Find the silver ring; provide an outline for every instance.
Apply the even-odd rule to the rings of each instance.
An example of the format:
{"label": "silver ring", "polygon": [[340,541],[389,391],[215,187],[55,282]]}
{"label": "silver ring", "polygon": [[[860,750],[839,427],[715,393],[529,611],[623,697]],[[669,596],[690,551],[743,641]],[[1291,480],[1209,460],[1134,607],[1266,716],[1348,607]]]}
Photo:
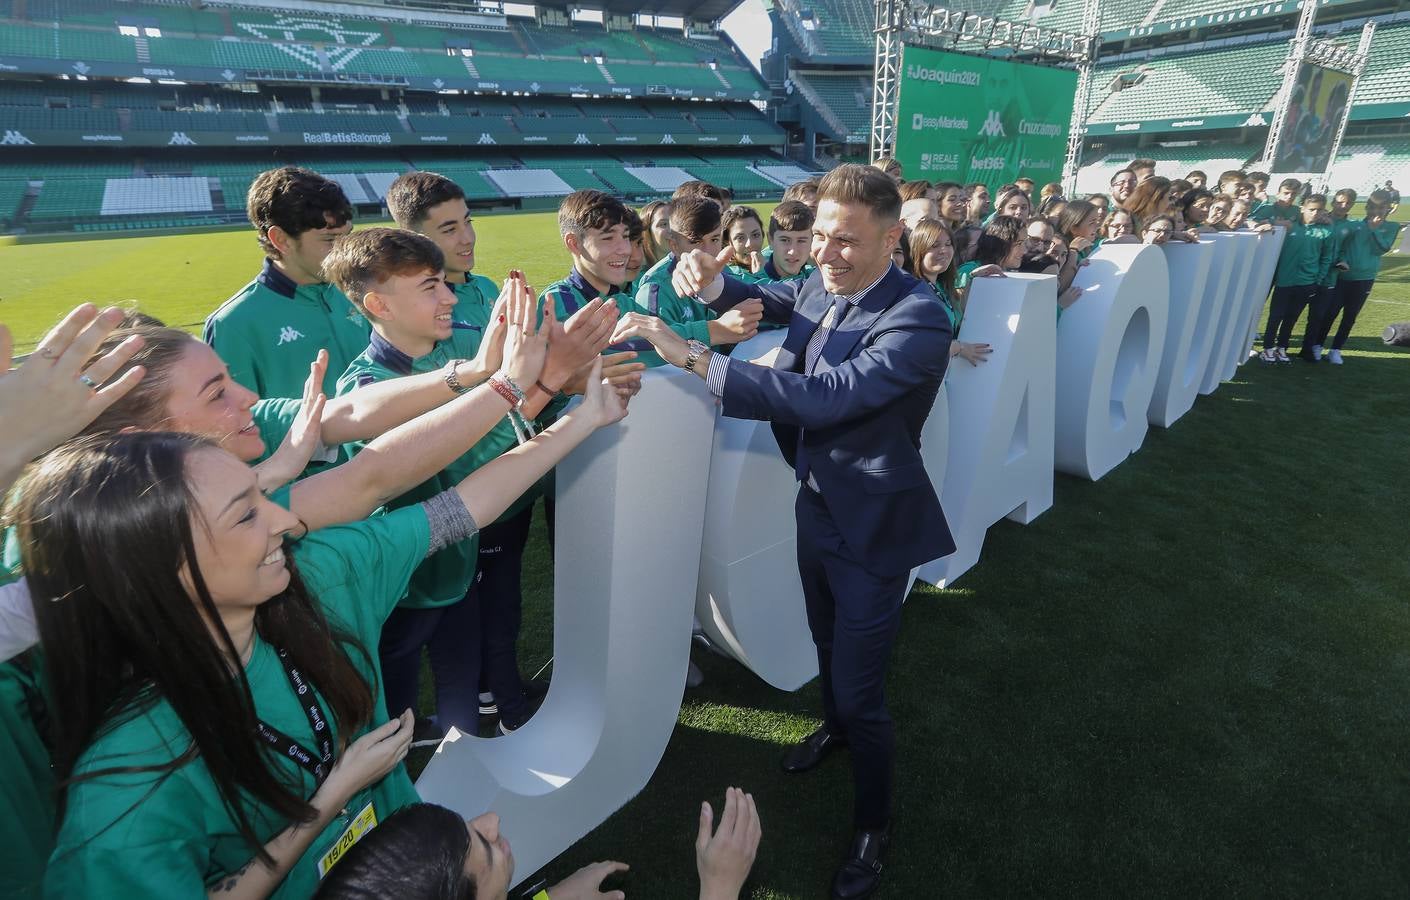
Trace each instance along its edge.
{"label": "silver ring", "polygon": [[86,374],[81,374],[78,380],[87,387],[91,389],[98,389],[99,384]]}
{"label": "silver ring", "polygon": [[52,359],[56,358],[56,353],[51,347],[44,347],[38,350],[38,354],[41,358],[48,359]]}

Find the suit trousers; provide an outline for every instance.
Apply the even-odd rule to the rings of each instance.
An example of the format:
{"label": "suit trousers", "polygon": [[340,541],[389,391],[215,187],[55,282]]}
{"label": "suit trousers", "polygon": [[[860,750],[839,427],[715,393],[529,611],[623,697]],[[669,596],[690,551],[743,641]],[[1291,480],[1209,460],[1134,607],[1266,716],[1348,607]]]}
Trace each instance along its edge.
{"label": "suit trousers", "polygon": [[809,625],[817,650],[826,729],[845,740],[851,749],[854,783],[854,820],[858,829],[886,828],[891,818],[895,751],[894,725],[885,704],[884,686],[910,572],[882,576],[864,567],[843,540],[820,494],[802,485],[795,505],[798,533],[797,554]]}

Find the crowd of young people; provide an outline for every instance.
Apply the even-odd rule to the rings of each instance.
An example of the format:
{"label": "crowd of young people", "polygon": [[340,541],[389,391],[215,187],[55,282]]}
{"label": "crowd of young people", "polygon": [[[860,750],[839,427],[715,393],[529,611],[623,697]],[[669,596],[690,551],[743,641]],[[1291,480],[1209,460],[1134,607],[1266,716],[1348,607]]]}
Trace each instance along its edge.
{"label": "crowd of young people", "polygon": [[[152,896],[505,897],[513,860],[492,813],[463,824],[449,811],[419,803],[402,762],[411,746],[436,744],[452,728],[475,733],[486,715],[507,735],[531,718],[547,687],[523,674],[515,652],[522,619],[522,560],[537,507],[553,527],[552,467],[592,431],[622,419],[646,369],[666,363],[646,339],[616,334],[622,316],[647,313],[678,335],[724,354],[769,326],[757,299],[720,312],[678,292],[677,262],[701,250],[748,284],[808,280],[819,182],[796,183],[766,218],[716,186],[694,180],[637,212],[603,191],[579,190],[561,202],[557,225],[571,268],[539,293],[515,270],[498,283],[475,271],[477,234],[463,190],[435,172],[403,174],[386,193],[395,228],[352,229],[353,209],[337,184],[303,168],[266,171],[251,186],[247,209],[266,260],[254,279],[207,319],[203,342],[139,312],[78,307],[12,372],[7,335],[0,345],[0,425],[13,439],[0,460],[0,486],[10,488],[0,622],[0,712],[6,719],[4,792],[19,811],[5,823],[5,887],[27,896]],[[1112,177],[1110,194],[1072,198],[1023,178],[1000,187],[904,180],[894,159],[876,164],[898,181],[906,230],[893,261],[933,289],[958,337],[972,280],[1017,271],[1056,275],[1059,313],[1080,300],[1076,271],[1102,243],[1195,241],[1202,232],[1288,227],[1262,358],[1281,361],[1298,314],[1313,307],[1303,353],[1317,359],[1338,314],[1334,363],[1397,231],[1388,194],[1373,192],[1363,221],[1348,220],[1354,191],[1292,203],[1301,185],[1289,180],[1267,201],[1256,173],[1225,172],[1212,192],[1200,171],[1172,183],[1140,159]],[[760,841],[753,797],[730,788],[718,832],[705,805],[697,845],[702,898],[736,895]],[[553,900],[592,896],[620,864],[601,864],[546,890]],[[422,656],[429,656],[435,710],[418,710]],[[991,348],[955,339],[949,353],[979,366]]]}

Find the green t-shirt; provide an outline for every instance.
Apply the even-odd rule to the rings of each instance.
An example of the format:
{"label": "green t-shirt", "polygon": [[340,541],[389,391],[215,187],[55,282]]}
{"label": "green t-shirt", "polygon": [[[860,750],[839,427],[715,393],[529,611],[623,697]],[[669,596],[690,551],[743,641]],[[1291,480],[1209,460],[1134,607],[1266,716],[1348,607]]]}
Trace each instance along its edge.
{"label": "green t-shirt", "polygon": [[203,336],[227,365],[232,379],[264,397],[301,397],[310,366],[320,348],[328,351],[329,361],[323,392],[332,397],[338,377],[367,344],[370,324],[344,295],[332,284],[297,285],[268,260],[258,277],[206,318]]}
{"label": "green t-shirt", "polygon": [[1300,219],[1300,211],[1298,206],[1291,204],[1284,206],[1279,205],[1275,200],[1266,200],[1250,211],[1248,218],[1256,222],[1270,222],[1276,219],[1283,219],[1297,223]]}
{"label": "green t-shirt", "polygon": [[745,283],[758,283],[767,281],[768,279],[763,270],[757,273],[750,270],[747,266],[743,266],[736,263],[732,263],[726,266],[726,271],[735,278]]}
{"label": "green t-shirt", "polygon": [[[54,845],[56,785],[47,748],[40,736],[35,718],[44,705],[39,676],[40,658],[37,650],[32,650],[0,665],[0,803],[5,813],[0,819],[0,897],[29,899],[41,897],[45,866]],[[9,581],[9,576],[2,576],[0,583]]]}
{"label": "green t-shirt", "polygon": [[[45,882],[45,895],[52,898],[187,898],[203,896],[210,885],[242,868],[256,853],[240,836],[203,761],[198,758],[167,773],[125,772],[98,776],[69,787],[65,814]],[[350,525],[318,530],[292,546],[292,555],[308,588],[331,622],[351,634],[367,652],[349,651],[349,658],[374,689],[374,710],[384,710],[377,650],[383,624],[430,545],[430,527],[423,509],[408,508]],[[187,750],[191,739],[170,705],[160,701],[110,724],[82,755],[76,772],[167,764]],[[319,881],[319,861],[370,802],[379,822],[418,798],[403,765],[356,795],[296,863],[273,897],[304,900],[312,895]],[[307,747],[317,746],[307,718],[272,647],[257,637],[246,673],[258,717]],[[252,803],[248,811],[263,843],[291,824],[271,809]],[[313,777],[291,760],[271,753],[275,768],[311,798],[315,789]],[[376,713],[372,723],[347,739],[350,743],[382,721]]]}
{"label": "green t-shirt", "polygon": [[963,290],[967,288],[973,277],[973,272],[982,265],[976,260],[972,260],[962,264],[958,267],[955,285],[956,290]]}

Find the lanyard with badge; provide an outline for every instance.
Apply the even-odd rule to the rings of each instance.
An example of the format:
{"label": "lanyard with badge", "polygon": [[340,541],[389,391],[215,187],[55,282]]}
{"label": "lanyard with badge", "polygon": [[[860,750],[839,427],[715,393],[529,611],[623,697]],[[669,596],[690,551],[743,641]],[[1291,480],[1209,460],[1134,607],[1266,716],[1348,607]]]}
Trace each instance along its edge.
{"label": "lanyard with badge", "polygon": [[[281,755],[286,756],[312,775],[318,788],[322,786],[332,768],[334,757],[333,740],[326,715],[313,687],[289,658],[286,650],[280,649],[276,651],[289,683],[300,703],[317,743],[317,751],[311,751],[298,741],[263,720],[257,720],[257,729],[260,736]],[[322,879],[344,854],[378,823],[374,804],[370,800],[351,820],[329,849],[318,861],[318,877]],[[348,815],[346,808],[340,815]]]}
{"label": "lanyard with badge", "polygon": [[317,751],[311,751],[298,741],[261,719],[257,721],[257,730],[261,738],[281,755],[290,758],[314,777],[316,788],[321,787],[332,767],[334,758],[333,742],[326,715],[312,687],[293,664],[284,649],[277,649],[277,655],[292,688],[299,701],[317,743]]}

